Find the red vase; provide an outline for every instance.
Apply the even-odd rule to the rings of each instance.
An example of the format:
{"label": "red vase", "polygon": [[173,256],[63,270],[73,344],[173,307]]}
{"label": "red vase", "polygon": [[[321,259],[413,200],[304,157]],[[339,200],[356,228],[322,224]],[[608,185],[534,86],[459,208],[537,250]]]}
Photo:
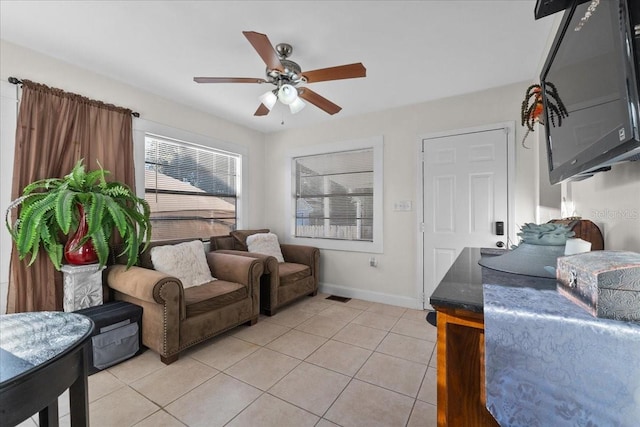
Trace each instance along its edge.
{"label": "red vase", "polygon": [[81,204],[77,205],[80,218],[78,227],[76,231],[69,239],[65,245],[64,250],[64,255],[67,262],[74,265],[81,265],[92,264],[98,262],[98,257],[91,240],[86,241],[82,246],[78,246],[78,243],[86,236],[88,229],[85,213]]}

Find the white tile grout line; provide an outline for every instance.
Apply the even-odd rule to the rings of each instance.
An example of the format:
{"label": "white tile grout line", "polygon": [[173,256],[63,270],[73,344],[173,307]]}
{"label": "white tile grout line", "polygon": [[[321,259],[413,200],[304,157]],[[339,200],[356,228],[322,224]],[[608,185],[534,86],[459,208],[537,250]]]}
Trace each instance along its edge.
{"label": "white tile grout line", "polygon": [[[235,338],[257,346],[256,350],[246,355],[234,363],[223,370],[218,369],[205,363],[205,362],[193,357],[189,354],[184,354],[183,358],[189,357],[198,363],[201,363],[214,369],[218,372],[208,379],[177,397],[170,402],[162,406],[151,400],[139,392],[128,383],[125,382],[114,374],[110,372],[116,379],[145,399],[158,407],[160,411],[163,411],[173,418],[177,420],[174,416],[166,411],[165,408],[172,403],[186,394],[191,392],[222,373],[232,378],[260,391],[260,395],[248,404],[231,419],[226,423],[229,423],[248,408],[252,404],[262,396],[266,394],[292,405],[314,416],[319,416],[307,410],[270,393],[269,392],[274,386],[280,382],[297,367],[304,362],[314,365],[332,372],[347,376],[350,379],[342,390],[331,403],[319,419],[318,423],[323,419],[330,421],[324,417],[350,384],[355,380],[407,397],[413,400],[413,404],[406,423],[408,423],[415,408],[417,397],[424,383],[428,370],[432,367],[430,363],[436,350],[435,344],[428,362],[426,365],[426,369],[415,397],[363,380],[355,378],[375,352],[388,356],[393,357],[422,365],[423,363],[393,355],[388,355],[385,353],[377,351],[382,343],[391,333],[428,342],[432,342],[431,341],[391,331],[401,319],[414,320],[414,319],[404,317],[408,309],[406,309],[401,316],[397,317],[392,327],[388,330],[357,324],[355,325],[366,327],[377,330],[382,330],[386,333],[374,350],[359,346],[355,344],[334,340],[342,344],[349,345],[366,350],[371,352],[366,359],[354,374],[350,376],[332,369],[306,361],[329,341],[333,340],[333,337],[354,321],[357,317],[368,311],[373,305],[367,309],[348,307],[362,312],[356,317],[348,322],[329,337],[322,336],[305,331],[296,329],[301,324],[314,317],[321,314],[323,310],[317,313],[307,312],[313,315],[293,327],[283,325],[279,325],[289,329],[263,345],[262,345],[234,336]],[[240,362],[266,346],[291,330],[295,330],[299,332],[305,333],[327,339],[324,343],[304,359],[300,359],[272,349],[267,349],[282,354],[297,360],[299,362],[294,366],[283,376],[266,390],[262,390],[240,379],[234,377],[226,372],[226,371]],[[140,380],[166,367],[159,367],[159,368],[131,382],[132,383]],[[120,387],[92,402],[96,402],[124,388]],[[159,411],[156,411],[138,422],[141,422]],[[211,345],[211,341],[207,342],[203,342],[202,345]],[[331,305],[337,305],[342,304],[341,302],[335,302]],[[370,311],[372,313],[384,316],[384,314]],[[221,335],[233,336],[230,332]],[[390,315],[386,317],[396,317]],[[289,307],[295,307],[295,304]],[[430,404],[428,401],[424,403]],[[183,424],[179,419],[178,421]],[[268,321],[268,318],[264,319]]]}

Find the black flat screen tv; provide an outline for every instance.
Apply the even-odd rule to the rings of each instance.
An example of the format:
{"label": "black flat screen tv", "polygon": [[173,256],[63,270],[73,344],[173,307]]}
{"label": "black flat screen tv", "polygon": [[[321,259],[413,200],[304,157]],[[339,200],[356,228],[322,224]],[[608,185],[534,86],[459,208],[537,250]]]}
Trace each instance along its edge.
{"label": "black flat screen tv", "polygon": [[[640,84],[640,0],[594,0],[588,2],[574,1],[565,12],[541,74],[541,82],[544,106],[544,118],[550,183],[555,184],[563,181],[584,179],[600,171],[609,170],[614,163],[640,158],[639,112],[640,108],[638,88]],[[560,122],[557,116],[551,116],[559,97],[569,113]],[[555,89],[558,93],[555,98],[549,94]]]}

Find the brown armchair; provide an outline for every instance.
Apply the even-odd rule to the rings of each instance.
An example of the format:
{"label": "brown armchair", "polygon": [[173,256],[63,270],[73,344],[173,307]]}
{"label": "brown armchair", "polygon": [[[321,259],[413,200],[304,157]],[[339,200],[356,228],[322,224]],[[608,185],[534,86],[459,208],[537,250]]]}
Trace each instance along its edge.
{"label": "brown armchair", "polygon": [[313,296],[317,294],[318,286],[320,252],[318,248],[309,246],[286,244],[279,244],[285,263],[280,263],[272,256],[266,256],[261,254],[248,252],[246,241],[248,236],[258,233],[268,233],[269,229],[259,230],[236,230],[225,236],[216,236],[210,238],[212,252],[232,254],[261,259],[264,265],[264,273],[260,280],[261,285],[260,298],[261,309],[266,315],[271,316],[275,314],[279,308],[296,300],[306,295]]}
{"label": "brown armchair", "polygon": [[[263,263],[256,259],[220,253],[207,253],[206,257],[212,276],[219,279],[199,286],[184,288],[179,279],[153,269],[150,248],[140,255],[139,266],[134,266],[127,270],[125,265],[117,264],[110,266],[107,272],[107,282],[117,300],[127,301],[143,307],[142,328],[142,340],[143,344],[160,354],[162,362],[169,364],[177,360],[181,351],[198,343],[244,323],[252,325],[257,322],[259,314],[260,277],[263,271]],[[168,241],[154,242],[151,246],[156,246],[181,243],[194,239],[181,239]]]}

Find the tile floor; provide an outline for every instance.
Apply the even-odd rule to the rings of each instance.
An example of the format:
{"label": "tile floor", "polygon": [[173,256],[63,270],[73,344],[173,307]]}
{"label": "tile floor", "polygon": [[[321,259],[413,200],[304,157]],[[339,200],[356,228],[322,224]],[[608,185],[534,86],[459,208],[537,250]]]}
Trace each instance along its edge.
{"label": "tile floor", "polygon": [[[367,426],[422,426],[436,426],[436,370],[435,355],[436,329],[425,321],[426,312],[353,299],[346,303],[328,300],[325,293],[312,298],[306,298],[282,310],[272,317],[261,316],[258,323],[252,327],[241,326],[182,353],[178,361],[168,366],[161,363],[157,354],[149,350],[132,359],[89,377],[90,421],[92,427],[109,426],[261,426],[318,426]],[[68,398],[66,392],[60,399],[61,426],[69,425]],[[20,426],[35,426],[37,417],[32,417]]]}

